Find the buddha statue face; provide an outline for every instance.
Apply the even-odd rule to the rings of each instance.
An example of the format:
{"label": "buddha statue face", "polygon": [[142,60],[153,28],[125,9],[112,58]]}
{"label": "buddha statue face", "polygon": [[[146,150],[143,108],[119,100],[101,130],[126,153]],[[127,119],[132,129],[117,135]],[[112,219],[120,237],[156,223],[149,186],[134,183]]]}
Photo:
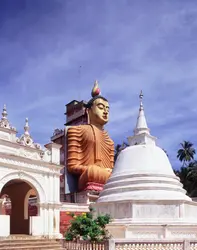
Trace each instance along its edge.
{"label": "buddha statue face", "polygon": [[90,117],[90,122],[91,124],[95,124],[103,126],[108,122],[109,116],[109,105],[108,101],[105,100],[101,98],[97,98],[93,103],[90,109],[88,109],[89,119]]}

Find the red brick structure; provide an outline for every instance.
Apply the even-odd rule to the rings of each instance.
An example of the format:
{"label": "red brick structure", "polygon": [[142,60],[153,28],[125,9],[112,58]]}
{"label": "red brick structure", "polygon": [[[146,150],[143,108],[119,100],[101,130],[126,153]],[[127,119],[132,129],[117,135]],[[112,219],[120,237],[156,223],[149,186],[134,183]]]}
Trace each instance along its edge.
{"label": "red brick structure", "polygon": [[[60,232],[64,237],[64,235],[70,224],[70,222],[72,219],[72,218],[68,213],[68,212],[62,211],[60,213]],[[83,213],[81,212],[74,212],[75,216],[76,215],[79,215]],[[69,213],[73,213],[73,212],[71,212]]]}

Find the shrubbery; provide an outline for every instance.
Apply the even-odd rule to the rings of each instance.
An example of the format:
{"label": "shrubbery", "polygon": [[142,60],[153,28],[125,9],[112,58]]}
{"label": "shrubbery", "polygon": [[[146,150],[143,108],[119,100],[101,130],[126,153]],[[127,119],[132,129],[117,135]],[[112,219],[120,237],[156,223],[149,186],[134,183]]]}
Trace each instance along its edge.
{"label": "shrubbery", "polygon": [[73,219],[71,220],[71,224],[68,230],[65,235],[65,239],[68,241],[76,240],[80,239],[83,240],[98,241],[102,241],[110,238],[109,232],[107,231],[105,227],[110,221],[110,215],[100,215],[95,218],[93,218],[93,211],[91,208],[90,211],[91,212],[83,213],[80,215],[76,215],[68,213]]}

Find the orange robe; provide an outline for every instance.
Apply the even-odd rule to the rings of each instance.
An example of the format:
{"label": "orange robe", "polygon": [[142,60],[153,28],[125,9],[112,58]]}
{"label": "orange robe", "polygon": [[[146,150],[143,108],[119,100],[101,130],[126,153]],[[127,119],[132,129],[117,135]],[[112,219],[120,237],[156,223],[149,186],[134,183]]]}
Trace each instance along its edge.
{"label": "orange robe", "polygon": [[84,125],[74,126],[68,129],[67,136],[67,143],[68,147],[67,156],[67,168],[70,173],[76,174],[80,176],[78,186],[81,191],[87,187],[88,183],[105,184],[109,177],[113,168],[114,164],[114,142],[111,140],[106,131],[102,130],[102,131],[93,125],[89,124],[90,125]]}

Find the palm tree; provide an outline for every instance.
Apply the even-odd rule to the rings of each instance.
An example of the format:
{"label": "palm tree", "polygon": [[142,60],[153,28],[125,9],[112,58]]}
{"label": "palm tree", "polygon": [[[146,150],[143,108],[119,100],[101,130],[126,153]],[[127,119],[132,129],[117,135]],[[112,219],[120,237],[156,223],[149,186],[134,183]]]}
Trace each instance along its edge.
{"label": "palm tree", "polygon": [[194,159],[194,156],[196,152],[194,148],[193,149],[193,144],[191,142],[187,141],[182,141],[184,142],[180,144],[181,146],[182,147],[178,150],[177,154],[177,158],[182,162],[183,162],[183,167],[186,166],[186,162],[189,162]]}

